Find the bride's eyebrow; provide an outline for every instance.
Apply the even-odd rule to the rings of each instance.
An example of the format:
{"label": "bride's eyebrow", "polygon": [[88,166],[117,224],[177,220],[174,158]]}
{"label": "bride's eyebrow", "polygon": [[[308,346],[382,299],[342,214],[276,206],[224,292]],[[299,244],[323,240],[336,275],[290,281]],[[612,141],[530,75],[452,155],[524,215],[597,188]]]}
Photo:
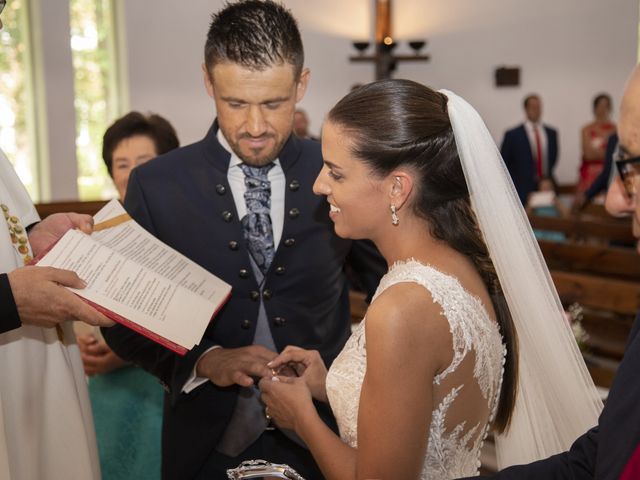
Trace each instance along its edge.
{"label": "bride's eyebrow", "polygon": [[339,170],[343,169],[339,166],[335,164],[330,161],[325,159],[323,162],[326,166],[332,169]]}

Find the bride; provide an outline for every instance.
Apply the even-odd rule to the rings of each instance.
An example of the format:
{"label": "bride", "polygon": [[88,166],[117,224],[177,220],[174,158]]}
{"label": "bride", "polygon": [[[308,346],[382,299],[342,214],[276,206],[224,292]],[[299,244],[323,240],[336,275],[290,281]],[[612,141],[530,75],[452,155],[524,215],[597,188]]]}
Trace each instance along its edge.
{"label": "bride", "polygon": [[[388,80],[365,85],[346,96],[330,111],[321,136],[325,164],[314,185],[315,193],[326,196],[337,235],[348,238],[373,240],[390,266],[365,316],[328,372],[318,353],[289,346],[268,366],[275,371],[285,365],[294,366],[300,377],[275,376],[259,382],[267,414],[280,427],[293,429],[307,445],[327,479],[438,479],[477,475],[482,444],[491,428],[497,436],[498,460],[503,465],[526,462],[565,450],[575,438],[596,422],[601,405],[562,314],[561,307],[517,197],[496,148],[482,120],[469,104],[451,92],[437,92],[409,80]],[[329,403],[338,422],[339,438],[318,417],[312,399]]]}

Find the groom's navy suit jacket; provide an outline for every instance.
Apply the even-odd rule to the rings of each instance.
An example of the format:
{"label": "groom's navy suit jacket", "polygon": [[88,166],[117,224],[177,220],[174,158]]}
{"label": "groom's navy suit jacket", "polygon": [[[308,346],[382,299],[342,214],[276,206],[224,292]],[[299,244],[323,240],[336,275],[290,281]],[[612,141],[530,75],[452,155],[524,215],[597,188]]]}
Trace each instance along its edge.
{"label": "groom's navy suit jacket", "polygon": [[[120,325],[103,331],[107,342],[117,354],[140,365],[160,379],[166,390],[163,435],[163,479],[191,479],[212,454],[233,412],[238,391],[236,387],[220,388],[208,382],[188,394],[180,393],[202,351],[214,345],[230,348],[252,345],[258,316],[260,289],[254,277],[227,175],[230,155],[216,139],[217,124],[213,124],[204,140],[173,151],[135,169],[130,177],[125,206],[132,217],[153,235],[232,285],[233,290],[229,301],[212,321],[201,344],[182,358]],[[329,206],[325,198],[312,194],[312,186],[322,165],[319,142],[296,138],[292,134],[278,156],[286,178],[285,213],[282,237],[265,279],[263,296],[272,336],[279,351],[289,344],[319,350],[328,366],[340,351],[350,333],[348,290],[343,271],[345,257],[355,243],[337,237],[329,217]],[[379,255],[373,262],[378,269],[385,267]]]}
{"label": "groom's navy suit jacket", "polygon": [[589,479],[606,480],[618,479],[640,442],[640,314],[636,319],[630,335],[624,357],[616,375],[605,406],[602,412],[597,425],[575,441],[569,451],[528,465],[516,466],[504,470],[492,478],[503,480],[532,480],[536,479],[563,480],[585,480]]}
{"label": "groom's navy suit jacket", "polygon": [[[501,146],[501,154],[507,167],[522,204],[526,204],[527,198],[530,193],[536,190],[537,186],[537,174],[531,146],[524,124],[523,124],[506,132]],[[558,137],[556,129],[543,125],[547,138],[547,160],[546,171],[542,173],[546,177],[552,177],[558,154]]]}

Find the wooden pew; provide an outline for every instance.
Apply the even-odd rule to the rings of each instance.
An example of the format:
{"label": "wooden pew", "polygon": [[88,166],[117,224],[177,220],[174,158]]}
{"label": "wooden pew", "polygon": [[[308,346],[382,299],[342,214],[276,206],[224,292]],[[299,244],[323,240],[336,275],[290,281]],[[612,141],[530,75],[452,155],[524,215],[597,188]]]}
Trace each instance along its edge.
{"label": "wooden pew", "polygon": [[632,233],[631,227],[628,219],[615,219],[611,217],[606,218],[585,216],[569,218],[549,217],[529,215],[529,219],[533,228],[538,230],[559,232],[564,233],[568,240],[576,242],[586,242],[593,239],[608,243],[612,241],[631,245],[635,245],[635,239]]}
{"label": "wooden pew", "polygon": [[582,308],[583,314],[582,324],[589,337],[586,341],[585,361],[596,384],[603,387],[610,387],[618,365],[622,358],[630,330],[636,313],[640,307],[640,280],[617,279],[588,273],[578,273],[556,270],[551,270],[551,276],[565,308],[577,302]]}
{"label": "wooden pew", "polygon": [[628,248],[607,247],[569,243],[554,242],[540,239],[538,243],[549,268],[571,272],[584,272],[614,278],[640,281],[640,256],[636,250]]}
{"label": "wooden pew", "polygon": [[622,356],[635,315],[640,308],[640,256],[635,248],[611,246],[611,243],[634,246],[637,240],[633,237],[629,220],[610,217],[601,205],[591,205],[576,218],[553,218],[530,215],[531,226],[539,230],[561,232],[566,236],[567,242],[538,241],[541,251],[550,270],[552,278],[564,307],[568,308],[576,303],[581,310],[582,325],[588,335],[585,346],[584,356],[591,374],[597,385],[609,387]]}
{"label": "wooden pew", "polygon": [[604,310],[625,316],[634,316],[640,307],[640,282],[602,278],[592,275],[551,270],[551,275],[561,300],[571,303],[577,302],[588,307]]}
{"label": "wooden pew", "polygon": [[108,201],[69,201],[45,203],[36,204],[35,206],[41,218],[43,219],[54,213],[72,212],[93,215],[99,211]]}

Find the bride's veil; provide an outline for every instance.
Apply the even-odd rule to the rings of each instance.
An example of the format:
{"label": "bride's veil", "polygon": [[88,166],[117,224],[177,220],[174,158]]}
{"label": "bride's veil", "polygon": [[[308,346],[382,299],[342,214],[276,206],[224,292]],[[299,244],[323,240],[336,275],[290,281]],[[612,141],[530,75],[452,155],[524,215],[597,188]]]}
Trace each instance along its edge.
{"label": "bride's veil", "polygon": [[519,368],[518,393],[510,426],[507,431],[496,438],[497,461],[500,468],[515,464],[527,463],[567,450],[575,439],[596,424],[602,405],[563,313],[563,309],[527,218],[496,145],[479,114],[462,98],[449,91],[441,90],[448,98],[448,111],[470,195],[471,203],[498,276],[516,328],[519,342]]}

